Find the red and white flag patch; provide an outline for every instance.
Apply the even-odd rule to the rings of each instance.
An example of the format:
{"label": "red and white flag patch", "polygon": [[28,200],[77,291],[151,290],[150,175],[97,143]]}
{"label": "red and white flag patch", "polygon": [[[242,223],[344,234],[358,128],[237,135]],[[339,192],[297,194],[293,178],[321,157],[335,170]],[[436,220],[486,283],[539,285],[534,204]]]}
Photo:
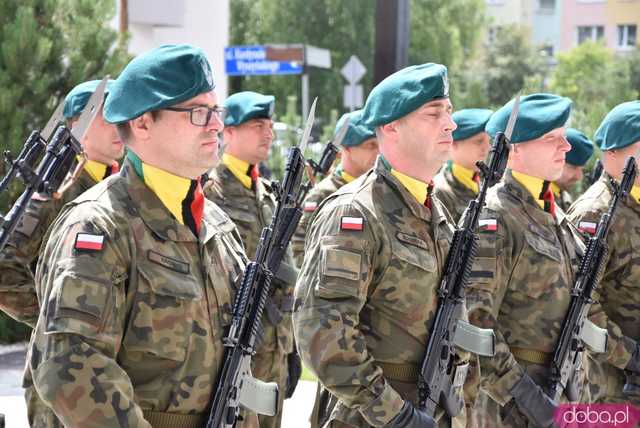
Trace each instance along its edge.
{"label": "red and white flag patch", "polygon": [[356,217],[344,216],[341,220],[341,230],[345,230],[362,231],[364,228],[364,217]]}
{"label": "red and white flag patch", "polygon": [[478,223],[480,231],[497,231],[497,219],[480,219]]}
{"label": "red and white flag patch", "polygon": [[87,233],[77,233],[74,249],[79,250],[100,251],[103,249],[104,241],[104,235],[93,234]]}
{"label": "red and white flag patch", "polygon": [[593,222],[584,221],[580,221],[578,227],[578,228],[581,232],[585,232],[590,234],[593,235],[596,233],[597,227],[597,223]]}
{"label": "red and white flag patch", "polygon": [[311,201],[308,201],[304,203],[303,210],[305,212],[314,212],[317,208],[319,203]]}

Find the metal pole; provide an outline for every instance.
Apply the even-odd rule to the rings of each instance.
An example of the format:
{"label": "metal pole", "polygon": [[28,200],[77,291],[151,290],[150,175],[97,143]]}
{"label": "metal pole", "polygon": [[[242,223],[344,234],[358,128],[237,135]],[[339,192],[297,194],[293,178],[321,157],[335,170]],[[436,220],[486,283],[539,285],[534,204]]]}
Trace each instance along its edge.
{"label": "metal pole", "polygon": [[309,111],[309,77],[305,69],[305,72],[301,76],[302,87],[301,91],[302,93],[301,98],[302,106],[302,113],[301,115],[303,123],[306,121]]}

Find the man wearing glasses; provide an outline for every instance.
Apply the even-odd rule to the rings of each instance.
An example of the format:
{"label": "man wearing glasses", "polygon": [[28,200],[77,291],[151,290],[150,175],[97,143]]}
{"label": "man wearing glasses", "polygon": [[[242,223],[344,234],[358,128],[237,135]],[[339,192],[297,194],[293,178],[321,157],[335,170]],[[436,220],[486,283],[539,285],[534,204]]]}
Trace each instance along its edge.
{"label": "man wearing glasses", "polygon": [[224,128],[208,61],[201,50],[188,45],[166,45],[134,58],[115,82],[103,109],[106,121],[116,124],[120,137],[129,148],[121,174],[105,180],[68,205],[50,229],[50,235],[36,271],[36,287],[42,308],[35,330],[30,365],[38,394],[59,419],[50,423],[67,426],[202,427],[222,362],[224,329],[230,325],[235,283],[247,261],[236,228],[227,216],[201,193],[201,176],[217,163],[218,133]]}
{"label": "man wearing glasses", "polygon": [[[254,258],[263,227],[270,225],[276,202],[270,182],[259,175],[258,163],[267,160],[273,139],[272,123],[275,101],[273,96],[246,91],[231,95],[223,104],[226,110],[224,136],[224,151],[220,165],[214,170],[213,179],[205,189],[205,195],[223,209],[238,227],[248,257]],[[280,390],[277,415],[273,417],[260,416],[260,427],[280,427],[283,401],[292,395],[301,372],[300,359],[294,351],[291,321],[292,297],[297,274],[290,254],[277,273],[263,319],[264,335],[262,343],[253,360],[253,375],[260,380],[277,382]]]}

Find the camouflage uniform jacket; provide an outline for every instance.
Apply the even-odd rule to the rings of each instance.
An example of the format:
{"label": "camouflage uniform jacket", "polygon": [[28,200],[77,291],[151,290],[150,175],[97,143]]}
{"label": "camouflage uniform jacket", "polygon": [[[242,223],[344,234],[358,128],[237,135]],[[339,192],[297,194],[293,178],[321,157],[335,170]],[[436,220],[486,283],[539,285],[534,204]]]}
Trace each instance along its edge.
{"label": "camouflage uniform jacket", "polygon": [[[248,189],[238,180],[227,166],[220,163],[212,176],[212,183],[205,188],[205,195],[219,206],[231,219],[236,225],[246,249],[246,253],[249,258],[254,259],[261,234],[263,228],[270,224],[276,204],[276,200],[269,182],[263,178],[259,178],[257,184],[257,190]],[[291,324],[291,313],[293,305],[293,291],[298,271],[294,267],[290,252],[288,257],[284,259],[279,271],[275,274],[276,280],[272,284],[272,297],[265,310],[266,317],[271,324],[264,324],[264,339],[260,351],[273,351],[278,347],[285,353],[291,353],[293,349],[293,336]]]}
{"label": "camouflage uniform jacket", "polygon": [[65,191],[60,199],[46,199],[39,195],[35,195],[29,202],[23,217],[0,255],[0,309],[15,319],[34,327],[38,317],[39,307],[36,295],[33,275],[45,234],[64,205],[77,197],[96,184],[96,183],[84,169],[74,183]]}
{"label": "camouflage uniform jacket", "polygon": [[[38,295],[43,304],[32,344],[30,365],[37,393],[55,412],[65,426],[122,426],[149,427],[149,421],[202,413],[206,410],[222,364],[224,332],[231,322],[231,311],[236,281],[243,271],[246,260],[236,228],[226,215],[209,200],[205,204],[199,239],[187,227],[178,223],[158,198],[136,175],[130,162],[126,161],[120,175],[108,178],[68,205],[51,228],[49,238],[36,270],[36,284]],[[93,237],[94,250],[77,250],[78,242]]]}
{"label": "camouflage uniform jacket", "polygon": [[[608,330],[607,359],[610,364],[618,368],[618,376],[623,379],[623,369],[628,363],[640,337],[640,294],[638,290],[640,283],[640,204],[630,198],[619,202],[607,240],[609,251],[603,276],[599,285],[600,302],[604,310],[591,318],[594,323]],[[575,225],[582,230],[589,230],[584,223],[597,225],[602,215],[607,211],[614,192],[609,174],[603,173],[601,177],[574,203],[568,212],[568,216]]]}
{"label": "camouflage uniform jacket", "polygon": [[305,363],[317,376],[322,384],[339,400],[329,419],[358,427],[383,426],[396,416],[405,399],[417,402],[417,378],[402,381],[389,376],[393,367],[410,367],[415,375],[424,356],[426,343],[437,304],[436,292],[453,231],[446,209],[434,198],[432,211],[416,201],[406,188],[389,172],[378,157],[376,165],[372,170],[342,188],[324,201],[315,216],[307,234],[306,255],[296,287],[296,308],[294,312],[294,330],[300,354]]}
{"label": "camouflage uniform jacket", "polygon": [[[507,170],[502,181],[488,191],[485,208],[481,214],[478,250],[468,284],[467,299],[470,322],[485,328],[492,328],[496,335],[496,355],[492,358],[480,357],[483,389],[500,405],[504,406],[512,397],[510,391],[526,370],[539,385],[545,386],[545,379],[536,375],[546,371],[547,365],[532,364],[514,356],[517,348],[550,357],[555,348],[570,301],[570,293],[584,248],[581,236],[577,230],[567,219],[563,211],[556,206],[556,218],[541,209],[527,189],[512,177],[511,171]],[[580,373],[573,382],[583,382],[584,374]],[[592,305],[592,311],[597,310],[597,305]],[[485,225],[494,224],[493,228]]]}
{"label": "camouflage uniform jacket", "polygon": [[292,238],[291,244],[294,259],[298,267],[302,266],[304,255],[305,239],[307,230],[315,212],[323,200],[343,186],[348,183],[339,174],[331,173],[317,184],[307,195],[303,203],[303,213],[296,231]]}
{"label": "camouflage uniform jacket", "polygon": [[456,179],[449,168],[443,167],[441,171],[434,177],[434,195],[442,202],[452,215],[455,222],[457,223],[471,200],[476,197],[476,193],[465,186]]}

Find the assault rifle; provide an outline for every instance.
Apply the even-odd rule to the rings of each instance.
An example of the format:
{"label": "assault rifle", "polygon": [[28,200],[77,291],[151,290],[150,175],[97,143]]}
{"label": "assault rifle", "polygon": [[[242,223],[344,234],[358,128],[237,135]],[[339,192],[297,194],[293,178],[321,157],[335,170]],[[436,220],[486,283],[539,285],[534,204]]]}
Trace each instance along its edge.
{"label": "assault rifle", "polygon": [[588,186],[592,185],[593,184],[599,179],[602,174],[603,170],[603,165],[601,160],[597,159],[595,163],[591,172],[588,177]]}
{"label": "assault rifle", "polygon": [[453,235],[452,242],[445,264],[444,273],[437,291],[439,302],[418,378],[418,407],[433,417],[438,405],[444,408],[449,416],[456,416],[462,410],[462,401],[457,398],[455,389],[462,386],[466,377],[468,365],[455,367],[455,346],[479,355],[490,356],[495,355],[495,336],[492,330],[475,327],[459,318],[459,310],[465,300],[465,286],[470,274],[477,248],[476,231],[488,189],[500,180],[505,170],[508,158],[510,140],[517,118],[520,96],[515,100],[505,132],[496,134],[489,156],[488,165],[481,161],[477,162],[482,178],[479,192],[476,198],[469,203]]}
{"label": "assault rifle", "polygon": [[588,313],[593,300],[593,294],[597,289],[604,267],[608,253],[607,237],[619,202],[628,195],[634,183],[637,173],[637,166],[635,156],[630,156],[626,162],[621,180],[619,184],[611,179],[611,183],[614,187],[614,194],[607,211],[602,216],[597,226],[595,235],[589,238],[587,247],[581,261],[574,285],[571,292],[571,300],[556,347],[551,365],[551,372],[548,393],[551,398],[558,401],[564,391],[570,402],[579,400],[580,391],[570,388],[569,382],[581,366],[583,353],[587,344],[594,352],[605,353],[607,342],[607,331],[596,326],[587,319]]}
{"label": "assault rifle", "polygon": [[286,252],[287,246],[296,228],[302,214],[300,191],[305,170],[304,150],[308,142],[314,120],[316,101],[313,102],[299,146],[289,149],[283,182],[273,187],[278,201],[269,227],[263,228],[254,261],[248,264],[244,271],[242,281],[234,302],[232,320],[229,332],[224,340],[225,353],[223,366],[213,398],[206,427],[209,428],[234,427],[242,406],[259,414],[274,416],[277,410],[278,386],[274,382],[266,383],[254,378],[251,373],[251,359],[255,352],[262,320],[262,315],[268,299],[273,275],[278,269]]}
{"label": "assault rifle", "polygon": [[26,185],[25,189],[4,218],[0,216],[0,252],[2,250],[22,218],[33,194],[37,192],[47,197],[57,197],[61,185],[71,170],[77,163],[77,156],[83,153],[82,147],[80,143],[96,115],[104,99],[104,92],[108,78],[105,78],[95,90],[81,114],[78,121],[71,130],[60,124],[62,120],[63,102],[59,105],[42,132],[33,131],[25,143],[18,157],[14,160],[11,155],[5,152],[5,159],[10,165],[9,171],[0,183],[0,191],[4,191],[16,177],[20,177]]}

